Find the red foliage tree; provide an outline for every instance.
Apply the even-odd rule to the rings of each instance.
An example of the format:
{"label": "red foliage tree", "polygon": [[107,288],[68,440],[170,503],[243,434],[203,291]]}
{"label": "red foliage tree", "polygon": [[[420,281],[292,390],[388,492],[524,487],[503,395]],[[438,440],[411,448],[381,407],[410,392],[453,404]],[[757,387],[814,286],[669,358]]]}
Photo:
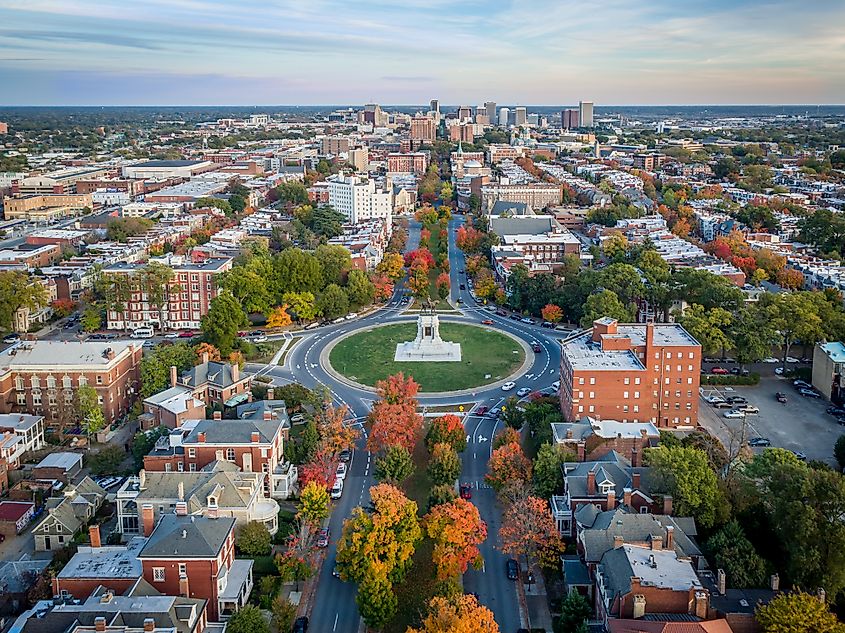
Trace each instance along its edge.
{"label": "red foliage tree", "polygon": [[483,233],[472,227],[461,226],[456,233],[456,245],[464,252],[468,254],[478,253],[483,237]]}
{"label": "red foliage tree", "polygon": [[386,275],[376,274],[371,277],[371,281],[375,288],[375,292],[374,297],[376,301],[385,301],[392,296],[394,289],[394,285]]}
{"label": "red foliage tree", "polygon": [[419,248],[417,249],[406,253],[404,259],[406,267],[413,268],[416,261],[419,259],[426,268],[432,268],[436,264],[433,256],[429,249],[425,248]]}
{"label": "red foliage tree", "polygon": [[428,535],[435,543],[432,558],[437,568],[437,576],[440,581],[463,574],[470,564],[480,565],[481,556],[478,546],[487,538],[487,524],[482,520],[476,506],[466,500],[459,498],[447,503],[434,506],[424,520],[424,527]]}
{"label": "red foliage tree", "polygon": [[529,566],[535,562],[546,564],[554,564],[557,556],[562,550],[562,545],[558,531],[546,500],[531,496],[523,496],[514,501],[505,511],[499,533],[502,552],[516,557],[524,556],[528,562]]}
{"label": "red foliage tree", "polygon": [[338,459],[333,451],[328,446],[319,447],[311,461],[303,465],[299,469],[299,485],[303,489],[309,482],[314,481],[328,489],[334,484],[338,463]]}
{"label": "red foliage tree", "polygon": [[548,304],[541,309],[541,314],[544,320],[553,323],[557,323],[561,321],[563,316],[563,311],[559,306],[552,304]]}
{"label": "red foliage tree", "polygon": [[410,377],[406,377],[400,372],[376,383],[377,392],[381,399],[375,403],[368,417],[371,427],[367,445],[369,452],[380,452],[391,446],[401,446],[412,452],[424,424],[422,418],[417,412],[418,403],[416,397],[420,386]]}
{"label": "red foliage tree", "polygon": [[514,482],[525,482],[530,480],[532,467],[531,462],[524,454],[519,444],[513,441],[494,450],[488,463],[488,472],[484,479],[497,491]]}
{"label": "red foliage tree", "polygon": [[466,431],[463,426],[461,419],[454,415],[450,414],[434,418],[431,422],[426,438],[427,447],[431,450],[434,445],[440,443],[445,443],[449,445],[457,452],[463,451],[466,447]]}

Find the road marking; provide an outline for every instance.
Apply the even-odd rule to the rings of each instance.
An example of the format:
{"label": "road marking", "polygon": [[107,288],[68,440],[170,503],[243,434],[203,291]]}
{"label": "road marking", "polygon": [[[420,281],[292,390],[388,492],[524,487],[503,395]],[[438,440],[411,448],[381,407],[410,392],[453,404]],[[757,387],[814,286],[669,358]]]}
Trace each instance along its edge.
{"label": "road marking", "polygon": [[478,441],[478,442],[482,443],[488,441],[488,438],[481,435],[479,435],[477,439]]}
{"label": "road marking", "polygon": [[335,618],[334,625],[332,630],[335,631],[338,623],[339,613],[337,613]]}
{"label": "road marking", "polygon": [[486,565],[484,561],[482,561],[482,573],[486,573]]}

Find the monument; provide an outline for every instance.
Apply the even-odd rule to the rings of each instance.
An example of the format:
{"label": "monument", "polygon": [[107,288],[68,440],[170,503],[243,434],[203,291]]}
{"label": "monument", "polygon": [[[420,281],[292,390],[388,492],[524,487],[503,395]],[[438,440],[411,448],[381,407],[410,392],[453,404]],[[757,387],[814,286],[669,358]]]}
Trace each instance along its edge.
{"label": "monument", "polygon": [[430,300],[423,305],[418,318],[418,331],[415,340],[397,344],[394,361],[399,362],[461,362],[461,347],[459,343],[443,341],[439,333],[439,320],[433,305]]}

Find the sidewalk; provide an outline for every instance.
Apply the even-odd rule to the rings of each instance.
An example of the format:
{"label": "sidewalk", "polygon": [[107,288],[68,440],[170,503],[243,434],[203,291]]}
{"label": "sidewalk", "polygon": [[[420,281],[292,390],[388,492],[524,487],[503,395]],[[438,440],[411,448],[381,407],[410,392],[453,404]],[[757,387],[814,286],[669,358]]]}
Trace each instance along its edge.
{"label": "sidewalk", "polygon": [[[544,629],[548,633],[553,632],[552,619],[548,606],[548,598],[542,574],[538,570],[533,577],[534,582],[530,585],[523,583],[521,588],[524,596],[528,619],[529,629]],[[527,572],[524,572],[523,579],[527,579]]]}

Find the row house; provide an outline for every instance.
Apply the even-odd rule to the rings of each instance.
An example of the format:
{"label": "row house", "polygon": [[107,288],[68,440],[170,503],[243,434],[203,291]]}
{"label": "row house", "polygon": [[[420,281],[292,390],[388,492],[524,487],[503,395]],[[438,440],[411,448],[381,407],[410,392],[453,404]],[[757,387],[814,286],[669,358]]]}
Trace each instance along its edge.
{"label": "row house", "polygon": [[74,541],[74,536],[82,530],[92,520],[106,499],[106,491],[89,477],[85,477],[79,484],[65,489],[62,496],[49,498],[45,505],[45,513],[41,521],[33,529],[35,551],[47,551],[60,550]]}
{"label": "row house", "polygon": [[387,157],[387,171],[390,173],[412,173],[416,175],[421,176],[425,174],[428,167],[428,154],[425,152],[415,152],[411,153],[390,153]]}
{"label": "row house", "polygon": [[128,411],[137,392],[140,376],[141,346],[135,342],[123,341],[93,342],[57,341],[26,341],[15,345],[0,353],[0,413],[23,412],[45,416],[47,425],[62,420],[73,401],[74,393],[81,386],[87,385],[95,388],[107,425]]}
{"label": "row house", "polygon": [[551,424],[554,443],[565,451],[576,457],[577,461],[594,461],[603,457],[613,451],[629,460],[635,465],[639,465],[638,461],[646,448],[654,447],[659,443],[660,432],[652,422],[621,422],[608,419],[604,420],[587,416],[575,423],[555,423]]}
{"label": "row house", "polygon": [[[233,363],[208,360],[208,353],[203,353],[202,362],[179,375],[175,367],[171,365],[170,372],[171,388],[180,388],[190,390],[194,398],[203,402],[208,406],[219,408],[234,407],[247,401],[251,396],[252,374],[241,374],[238,363]],[[195,402],[191,408],[197,408]],[[187,395],[185,402],[187,407]]]}
{"label": "row house", "polygon": [[[211,302],[218,294],[216,276],[232,268],[232,259],[228,257],[208,258],[200,262],[192,262],[176,256],[149,260],[162,263],[172,268],[174,274],[164,293],[162,305],[153,303],[148,293],[134,283],[122,310],[108,310],[107,315],[107,328],[123,330],[147,327],[173,330],[188,329],[198,329],[201,325],[201,319],[208,312]],[[120,262],[103,269],[103,273],[113,275],[125,275],[134,280],[143,269],[145,265]]]}

